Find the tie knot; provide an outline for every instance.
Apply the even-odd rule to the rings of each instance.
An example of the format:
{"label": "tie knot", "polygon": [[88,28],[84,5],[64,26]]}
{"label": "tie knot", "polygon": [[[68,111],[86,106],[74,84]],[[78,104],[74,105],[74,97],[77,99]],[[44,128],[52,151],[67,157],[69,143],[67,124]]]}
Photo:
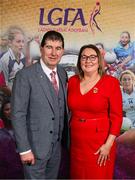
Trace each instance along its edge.
{"label": "tie knot", "polygon": [[57,72],[53,71],[50,73],[51,77],[55,77],[56,73]]}
{"label": "tie knot", "polygon": [[57,72],[53,71],[50,73],[51,79],[51,81],[53,86],[55,90],[57,95],[58,95],[58,86],[57,82],[56,77],[55,78],[56,73]]}

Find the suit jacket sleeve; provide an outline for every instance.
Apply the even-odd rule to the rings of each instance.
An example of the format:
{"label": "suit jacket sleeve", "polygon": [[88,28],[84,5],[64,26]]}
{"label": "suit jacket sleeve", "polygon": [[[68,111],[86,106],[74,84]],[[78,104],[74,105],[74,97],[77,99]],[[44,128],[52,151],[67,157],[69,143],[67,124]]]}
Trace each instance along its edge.
{"label": "suit jacket sleeve", "polygon": [[12,117],[12,121],[13,127],[15,134],[16,139],[19,152],[23,152],[28,150],[31,149],[28,138],[28,127],[27,116],[29,115],[28,113],[28,109],[30,93],[30,85],[28,81],[27,75],[26,75],[25,71],[22,70],[17,73],[17,74],[14,82],[12,95],[11,99]]}

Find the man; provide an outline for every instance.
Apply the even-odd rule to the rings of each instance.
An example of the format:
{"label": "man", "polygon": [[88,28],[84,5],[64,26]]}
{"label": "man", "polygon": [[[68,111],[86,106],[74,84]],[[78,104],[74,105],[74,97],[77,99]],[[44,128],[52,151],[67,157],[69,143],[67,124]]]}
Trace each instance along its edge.
{"label": "man", "polygon": [[[53,31],[48,31],[43,37],[40,48],[41,52],[41,57],[40,62],[34,64],[29,67],[23,69],[17,73],[13,87],[12,104],[12,121],[15,134],[20,155],[24,168],[25,178],[32,179],[56,179],[58,172],[60,163],[61,155],[61,141],[63,134],[67,134],[63,129],[67,130],[67,114],[66,97],[67,75],[63,68],[58,65],[64,51],[64,41],[63,37],[59,32]],[[56,78],[51,76],[53,70],[56,74]]]}

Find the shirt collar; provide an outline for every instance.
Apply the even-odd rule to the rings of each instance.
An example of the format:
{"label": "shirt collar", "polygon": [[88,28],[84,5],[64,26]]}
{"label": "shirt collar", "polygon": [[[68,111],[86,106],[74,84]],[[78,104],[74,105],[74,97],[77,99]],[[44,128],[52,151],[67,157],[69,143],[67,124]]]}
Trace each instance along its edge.
{"label": "shirt collar", "polygon": [[[45,74],[49,77],[50,77],[50,74],[52,71],[52,69],[48,68],[45,63],[44,63],[42,59],[40,59],[41,66]],[[54,71],[57,73],[57,69],[56,66],[53,70]]]}

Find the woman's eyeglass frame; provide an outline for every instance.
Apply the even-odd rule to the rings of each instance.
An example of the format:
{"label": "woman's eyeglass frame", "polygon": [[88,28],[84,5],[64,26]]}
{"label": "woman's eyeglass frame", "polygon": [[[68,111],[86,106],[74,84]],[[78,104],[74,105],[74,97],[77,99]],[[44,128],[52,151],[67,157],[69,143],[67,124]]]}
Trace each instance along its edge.
{"label": "woman's eyeglass frame", "polygon": [[93,62],[95,62],[98,56],[96,55],[91,55],[89,56],[85,55],[81,55],[81,61],[85,61],[89,60]]}

